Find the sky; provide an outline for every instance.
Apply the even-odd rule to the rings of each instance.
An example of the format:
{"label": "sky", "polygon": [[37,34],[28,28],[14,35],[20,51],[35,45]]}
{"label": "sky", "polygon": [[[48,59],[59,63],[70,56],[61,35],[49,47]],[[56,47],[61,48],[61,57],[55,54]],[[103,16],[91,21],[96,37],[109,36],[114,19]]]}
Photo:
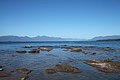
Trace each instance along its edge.
{"label": "sky", "polygon": [[0,36],[9,35],[24,36],[28,36],[32,37],[40,35],[41,36],[43,35],[55,37],[69,38],[73,38],[88,39],[92,38],[96,36],[118,35],[120,35],[120,0],[0,0]]}

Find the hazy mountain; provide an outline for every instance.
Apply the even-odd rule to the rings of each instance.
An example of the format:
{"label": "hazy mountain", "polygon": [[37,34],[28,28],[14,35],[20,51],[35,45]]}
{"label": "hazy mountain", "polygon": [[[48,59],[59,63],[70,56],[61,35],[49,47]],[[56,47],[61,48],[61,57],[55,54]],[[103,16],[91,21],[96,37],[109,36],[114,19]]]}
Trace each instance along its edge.
{"label": "hazy mountain", "polygon": [[100,36],[92,38],[91,40],[102,40],[115,39],[120,39],[120,35],[114,35],[110,36]]}
{"label": "hazy mountain", "polygon": [[26,36],[22,37],[18,36],[0,36],[0,41],[84,41],[84,39],[80,39],[68,38],[55,37],[43,36],[30,37]]}
{"label": "hazy mountain", "polygon": [[25,37],[13,36],[0,36],[0,41],[65,41],[65,39],[58,37],[53,37],[43,36],[31,37],[23,36]]}
{"label": "hazy mountain", "polygon": [[[4,41],[88,41],[84,39],[78,39],[70,38],[66,38],[56,37],[42,36],[31,37],[25,36],[22,37],[18,36],[0,36],[0,40],[1,42]],[[95,37],[89,40],[90,41],[102,40],[106,40],[111,39],[111,40],[116,39],[120,39],[120,35],[115,35],[111,36],[101,36]]]}

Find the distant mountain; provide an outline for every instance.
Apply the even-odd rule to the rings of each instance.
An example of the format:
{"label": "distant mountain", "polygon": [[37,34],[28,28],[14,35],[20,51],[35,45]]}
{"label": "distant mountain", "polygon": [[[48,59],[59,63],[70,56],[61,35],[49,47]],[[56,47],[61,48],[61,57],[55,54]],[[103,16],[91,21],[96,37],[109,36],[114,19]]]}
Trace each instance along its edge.
{"label": "distant mountain", "polygon": [[11,41],[15,42],[13,41],[112,41],[110,40],[115,41],[113,40],[118,41],[120,41],[120,35],[114,35],[112,36],[101,36],[95,37],[89,40],[81,39],[67,38],[56,37],[42,36],[31,37],[25,36],[19,37],[21,36],[0,36],[0,42],[3,42],[8,41],[6,42],[10,41],[13,42]]}
{"label": "distant mountain", "polygon": [[30,37],[26,36],[22,37],[16,36],[0,36],[0,41],[65,41],[65,39],[58,37],[52,37],[44,36]]}
{"label": "distant mountain", "polygon": [[92,38],[91,40],[95,41],[98,40],[115,40],[113,39],[117,40],[115,39],[120,39],[120,35],[114,35],[110,36],[100,36]]}
{"label": "distant mountain", "polygon": [[0,42],[7,41],[84,41],[84,39],[80,39],[68,38],[55,37],[43,36],[30,37],[26,36],[21,36],[23,37],[17,36],[13,36],[9,35],[11,36],[0,36]]}

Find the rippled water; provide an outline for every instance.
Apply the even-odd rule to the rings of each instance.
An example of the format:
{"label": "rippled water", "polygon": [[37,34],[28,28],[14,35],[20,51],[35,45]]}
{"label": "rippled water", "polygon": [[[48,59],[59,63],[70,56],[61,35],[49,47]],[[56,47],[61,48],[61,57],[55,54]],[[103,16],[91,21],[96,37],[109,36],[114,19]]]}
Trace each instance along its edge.
{"label": "rippled water", "polygon": [[[20,77],[25,75],[17,73],[18,72],[10,72],[13,70],[20,68],[27,68],[33,70],[28,76],[29,76],[30,80],[119,80],[120,76],[120,74],[118,73],[106,73],[98,71],[97,69],[88,65],[83,63],[82,61],[85,60],[91,60],[96,59],[100,60],[105,59],[112,59],[116,61],[120,61],[120,41],[104,42],[85,41],[75,41],[77,42],[71,41],[66,41],[64,42],[0,42],[0,65],[4,65],[4,70],[10,73],[10,74],[8,77],[0,78],[0,80],[15,80]],[[107,52],[101,51],[95,51],[95,49],[87,50],[85,51],[89,54],[86,55],[79,52],[69,52],[63,51],[63,49],[58,48],[54,48],[53,50],[49,52],[45,51],[42,51],[38,54],[31,54],[27,53],[23,54],[16,53],[16,50],[20,50],[21,49],[25,50],[29,50],[31,49],[27,49],[21,48],[26,45],[30,45],[35,47],[34,48],[38,46],[59,46],[63,45],[74,46],[91,46],[106,47],[110,47],[116,50],[116,51]],[[46,69],[55,67],[56,63],[57,65],[59,63],[63,63],[67,64],[80,68],[82,71],[82,73],[74,74],[70,73],[66,73],[60,72],[53,74],[47,74],[45,71]],[[95,55],[91,55],[92,51],[93,53],[94,51],[98,53]]]}

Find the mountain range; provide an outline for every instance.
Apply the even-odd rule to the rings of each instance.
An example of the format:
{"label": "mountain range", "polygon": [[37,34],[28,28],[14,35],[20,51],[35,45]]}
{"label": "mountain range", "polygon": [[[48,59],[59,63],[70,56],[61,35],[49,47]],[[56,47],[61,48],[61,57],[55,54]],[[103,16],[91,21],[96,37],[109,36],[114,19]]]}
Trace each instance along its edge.
{"label": "mountain range", "polygon": [[117,40],[115,39],[120,39],[120,35],[114,35],[110,36],[98,36],[91,39],[91,40],[95,41],[98,40],[115,40],[113,39]]}
{"label": "mountain range", "polygon": [[17,36],[0,36],[0,41],[64,41],[64,39],[59,37],[55,37],[43,36],[30,37],[26,36],[21,36],[23,37]]}
{"label": "mountain range", "polygon": [[[25,36],[21,36],[23,37],[17,36],[0,36],[0,42],[5,41],[87,41],[85,39],[81,39],[67,38],[56,37],[42,36],[31,37]],[[120,35],[115,35],[111,36],[101,36],[95,37],[91,39],[88,40],[91,41],[95,41],[100,40],[104,40],[113,39],[111,40],[116,39],[120,39]]]}

